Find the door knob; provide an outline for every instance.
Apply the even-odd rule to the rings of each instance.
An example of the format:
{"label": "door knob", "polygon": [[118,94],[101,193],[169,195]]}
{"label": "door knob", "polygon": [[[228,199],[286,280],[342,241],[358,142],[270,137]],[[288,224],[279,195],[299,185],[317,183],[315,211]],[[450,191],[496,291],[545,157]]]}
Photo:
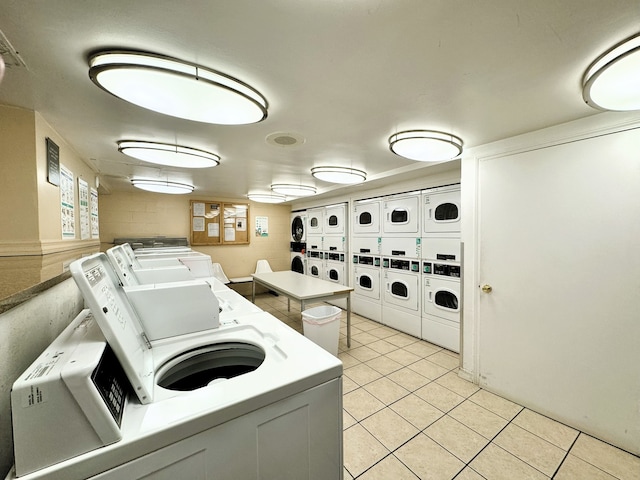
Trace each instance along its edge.
{"label": "door knob", "polygon": [[492,286],[487,284],[483,284],[481,288],[484,293],[491,293],[492,291]]}

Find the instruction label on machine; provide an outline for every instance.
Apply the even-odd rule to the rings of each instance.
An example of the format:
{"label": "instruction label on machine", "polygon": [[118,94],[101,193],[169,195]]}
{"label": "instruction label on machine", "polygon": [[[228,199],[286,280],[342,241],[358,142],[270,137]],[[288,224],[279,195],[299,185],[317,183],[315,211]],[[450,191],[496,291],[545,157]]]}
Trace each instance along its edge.
{"label": "instruction label on machine", "polygon": [[41,404],[47,402],[46,390],[38,386],[31,386],[29,391],[24,391],[22,399],[22,407],[26,408]]}

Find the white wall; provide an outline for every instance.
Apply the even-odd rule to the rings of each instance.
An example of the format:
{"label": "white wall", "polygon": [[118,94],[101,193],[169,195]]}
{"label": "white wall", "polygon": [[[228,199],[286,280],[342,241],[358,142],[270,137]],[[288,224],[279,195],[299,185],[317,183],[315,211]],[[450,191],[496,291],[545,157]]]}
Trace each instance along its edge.
{"label": "white wall", "polygon": [[[640,453],[640,378],[638,374],[640,329],[640,253],[637,249],[640,225],[640,175],[639,136],[640,118],[637,114],[606,113],[468,151],[463,160],[462,179],[463,216],[462,235],[465,247],[463,375],[490,390],[636,454]],[[479,287],[487,281],[495,290],[487,296]],[[497,214],[487,210],[500,208],[504,221]],[[512,205],[501,208],[499,201]]]}

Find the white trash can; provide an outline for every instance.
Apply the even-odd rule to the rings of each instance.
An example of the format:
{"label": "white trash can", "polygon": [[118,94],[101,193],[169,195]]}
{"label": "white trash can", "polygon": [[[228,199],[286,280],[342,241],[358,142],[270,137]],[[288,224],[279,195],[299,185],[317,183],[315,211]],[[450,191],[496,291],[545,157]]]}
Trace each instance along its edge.
{"label": "white trash can", "polygon": [[338,350],[341,309],[335,306],[321,306],[302,311],[303,326],[304,336],[334,355],[338,356]]}

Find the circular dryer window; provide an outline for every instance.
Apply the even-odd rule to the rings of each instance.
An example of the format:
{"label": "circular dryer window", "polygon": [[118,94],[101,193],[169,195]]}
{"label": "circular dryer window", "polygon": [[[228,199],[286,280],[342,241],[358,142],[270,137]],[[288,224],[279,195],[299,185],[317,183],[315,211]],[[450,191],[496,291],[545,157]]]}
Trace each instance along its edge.
{"label": "circular dryer window", "polygon": [[158,371],[157,382],[159,386],[170,390],[189,391],[201,388],[217,381],[221,381],[242,375],[256,370],[263,362],[265,358],[265,352],[259,347],[248,343],[228,342],[209,345],[182,353],[165,363]]}

